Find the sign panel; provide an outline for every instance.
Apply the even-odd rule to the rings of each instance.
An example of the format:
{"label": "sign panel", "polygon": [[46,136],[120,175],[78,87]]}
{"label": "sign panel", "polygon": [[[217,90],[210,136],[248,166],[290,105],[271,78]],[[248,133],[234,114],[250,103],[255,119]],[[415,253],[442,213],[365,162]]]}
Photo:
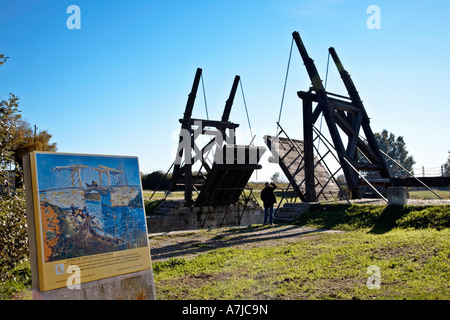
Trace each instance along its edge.
{"label": "sign panel", "polygon": [[123,274],[151,269],[151,260],[139,167],[137,157],[53,153],[43,152],[35,152],[30,155],[30,161],[39,276],[40,291],[45,291]]}

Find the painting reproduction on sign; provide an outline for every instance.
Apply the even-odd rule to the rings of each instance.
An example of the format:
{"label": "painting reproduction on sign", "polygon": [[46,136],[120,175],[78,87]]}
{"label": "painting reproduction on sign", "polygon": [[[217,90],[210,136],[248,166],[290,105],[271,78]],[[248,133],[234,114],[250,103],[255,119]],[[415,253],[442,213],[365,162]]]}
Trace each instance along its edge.
{"label": "painting reproduction on sign", "polygon": [[64,279],[57,277],[66,274],[60,270],[71,265],[79,265],[84,275],[84,281],[88,281],[151,268],[150,255],[138,160],[136,157],[71,154],[36,152],[30,155],[31,172],[33,184],[34,215],[36,227],[37,250],[39,263],[41,288],[53,289],[64,285]]}

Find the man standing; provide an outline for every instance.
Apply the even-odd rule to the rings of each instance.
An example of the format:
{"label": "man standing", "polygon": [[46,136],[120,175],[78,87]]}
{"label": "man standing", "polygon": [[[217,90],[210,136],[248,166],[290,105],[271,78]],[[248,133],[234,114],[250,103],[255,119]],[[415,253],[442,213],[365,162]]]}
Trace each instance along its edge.
{"label": "man standing", "polygon": [[269,222],[272,226],[273,222],[273,206],[276,202],[276,200],[275,196],[273,192],[277,187],[274,183],[270,183],[270,185],[267,181],[265,184],[265,188],[261,191],[261,200],[263,201],[264,209],[265,207],[264,225],[266,225],[268,216],[269,216]]}

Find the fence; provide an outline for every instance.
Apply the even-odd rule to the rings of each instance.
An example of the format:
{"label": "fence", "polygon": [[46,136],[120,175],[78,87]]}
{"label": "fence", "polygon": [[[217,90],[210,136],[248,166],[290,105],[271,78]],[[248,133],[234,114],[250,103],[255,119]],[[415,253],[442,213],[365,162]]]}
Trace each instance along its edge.
{"label": "fence", "polygon": [[432,177],[445,176],[449,176],[448,172],[447,175],[445,172],[444,165],[440,166],[442,167],[427,167],[421,166],[423,167],[417,167],[413,168],[414,176],[419,177]]}

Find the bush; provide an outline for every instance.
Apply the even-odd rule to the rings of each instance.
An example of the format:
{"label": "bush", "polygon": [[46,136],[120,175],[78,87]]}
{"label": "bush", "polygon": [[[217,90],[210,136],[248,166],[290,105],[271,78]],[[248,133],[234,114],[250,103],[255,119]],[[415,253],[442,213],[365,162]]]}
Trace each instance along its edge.
{"label": "bush", "polygon": [[14,277],[14,276],[10,271],[15,269],[22,261],[27,260],[29,255],[26,218],[25,209],[25,201],[23,198],[16,196],[9,196],[0,199],[0,273],[0,281],[5,281]]}
{"label": "bush", "polygon": [[171,175],[164,176],[166,175],[161,171],[155,171],[149,174],[143,174],[141,175],[142,185],[143,189],[148,190],[156,190],[154,189],[163,190],[167,190],[170,188],[171,180]]}

